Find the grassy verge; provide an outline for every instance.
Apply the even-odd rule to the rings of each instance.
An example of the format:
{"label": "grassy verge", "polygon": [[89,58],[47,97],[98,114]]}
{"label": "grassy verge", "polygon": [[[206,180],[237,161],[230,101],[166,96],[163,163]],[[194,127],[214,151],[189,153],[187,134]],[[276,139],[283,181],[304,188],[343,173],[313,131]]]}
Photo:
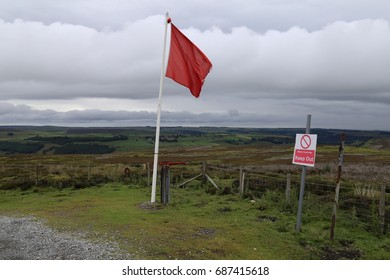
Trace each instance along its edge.
{"label": "grassy verge", "polygon": [[[150,189],[111,183],[103,186],[76,190],[72,189],[37,189],[26,191],[14,190],[0,191],[0,213],[11,215],[32,215],[46,219],[50,225],[62,230],[87,231],[91,237],[102,236],[116,241],[126,250],[139,259],[319,259],[323,258],[332,259],[338,258],[357,259],[390,259],[390,240],[370,234],[359,228],[354,227],[340,216],[336,230],[338,239],[333,242],[328,241],[329,223],[316,217],[304,216],[302,233],[294,233],[295,219],[295,209],[283,206],[282,194],[269,192],[255,202],[239,198],[236,194],[220,195],[208,195],[201,186],[196,184],[184,189],[172,189],[172,201],[169,205],[149,204]],[[313,207],[309,202],[306,207]]]}

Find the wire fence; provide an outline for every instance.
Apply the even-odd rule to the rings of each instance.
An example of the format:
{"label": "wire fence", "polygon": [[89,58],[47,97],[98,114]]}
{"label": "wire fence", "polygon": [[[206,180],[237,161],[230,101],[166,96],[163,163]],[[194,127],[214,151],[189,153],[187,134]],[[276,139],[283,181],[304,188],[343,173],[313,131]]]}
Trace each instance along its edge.
{"label": "wire fence", "polygon": [[[347,223],[346,227],[361,227],[376,234],[386,234],[390,219],[390,206],[388,189],[385,183],[372,184],[364,184],[360,182],[351,182],[349,180],[341,183],[341,188],[337,205],[339,217],[343,217],[343,221]],[[278,206],[281,212],[288,209],[295,214],[297,210],[301,179],[299,175],[274,173],[250,172],[244,174],[244,179],[241,183],[243,186],[243,196],[252,199],[260,199],[264,198]],[[326,182],[314,178],[314,180],[309,177],[305,180],[304,213],[307,220],[326,223],[324,225],[328,225],[332,216],[332,211],[335,204],[335,194],[336,184],[330,181]]]}
{"label": "wire fence", "polygon": [[[300,174],[294,170],[284,170],[280,168],[275,171],[251,166],[240,167],[236,166],[209,164],[194,162],[183,165],[170,166],[170,179],[172,187],[178,187],[191,186],[191,184],[202,184],[210,194],[236,194],[245,199],[257,201],[267,209],[267,204],[278,207],[280,211],[290,211],[292,218],[297,209],[300,184]],[[130,185],[135,184],[147,187],[151,185],[152,164],[148,163],[126,164],[120,163],[112,164],[94,163],[45,163],[7,164],[0,165],[0,189],[5,190],[19,188],[23,190],[49,187],[60,188],[83,188],[110,182],[116,182]],[[338,215],[350,227],[360,227],[377,234],[387,234],[390,220],[390,189],[386,180],[380,182],[367,184],[360,180],[353,181],[346,173],[346,181],[342,180],[338,204]],[[332,180],[333,176],[317,176],[308,176],[305,183],[304,212],[304,219],[320,222],[329,222],[331,217],[335,199],[335,189],[336,185]]]}
{"label": "wire fence", "polygon": [[18,188],[25,190],[32,188],[42,188],[46,187],[63,188],[69,187],[80,188],[87,187],[110,182],[119,182],[127,184],[138,184],[149,185],[148,180],[150,176],[149,164],[102,164],[94,163],[88,164],[68,163],[64,164],[58,163],[38,163],[34,164],[24,164],[0,165],[0,189],[13,189]]}
{"label": "wire fence", "polygon": [[[297,212],[301,179],[299,173],[293,174],[287,171],[272,172],[256,169],[252,167],[237,167],[225,165],[209,165],[198,168],[198,172],[203,173],[203,183],[209,181],[208,188],[219,187],[210,193],[228,194],[233,193],[240,195],[244,198],[259,202],[261,208],[265,211],[271,203],[273,208],[277,207],[280,211],[289,212],[294,219]],[[385,181],[367,183],[360,180],[354,182],[349,178],[341,182],[341,187],[337,204],[337,215],[347,228],[353,228],[360,227],[377,235],[387,235],[390,218],[389,189]],[[335,175],[322,178],[315,175],[313,179],[308,176],[305,183],[304,210],[304,222],[312,222],[321,223],[326,227],[330,226],[332,211],[335,205],[335,193],[336,185]],[[183,170],[189,170],[190,168],[177,168],[172,178],[183,178]]]}

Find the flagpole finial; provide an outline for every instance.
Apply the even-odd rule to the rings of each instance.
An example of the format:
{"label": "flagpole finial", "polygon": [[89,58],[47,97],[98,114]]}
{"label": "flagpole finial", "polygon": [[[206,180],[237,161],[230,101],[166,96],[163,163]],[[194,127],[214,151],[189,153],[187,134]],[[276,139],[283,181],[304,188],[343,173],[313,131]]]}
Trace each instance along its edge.
{"label": "flagpole finial", "polygon": [[169,17],[168,16],[167,21],[168,24],[171,23],[171,18]]}

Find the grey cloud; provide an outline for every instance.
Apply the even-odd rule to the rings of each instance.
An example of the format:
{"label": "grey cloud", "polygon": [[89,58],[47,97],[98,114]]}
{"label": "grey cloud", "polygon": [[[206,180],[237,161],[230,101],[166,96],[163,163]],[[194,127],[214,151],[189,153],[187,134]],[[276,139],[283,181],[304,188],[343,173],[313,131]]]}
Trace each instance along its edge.
{"label": "grey cloud", "polygon": [[123,22],[140,20],[150,15],[163,14],[167,11],[171,13],[172,17],[184,28],[195,26],[204,30],[214,26],[218,26],[226,31],[238,26],[246,26],[251,29],[261,32],[271,29],[286,30],[293,26],[301,26],[310,30],[316,30],[331,22],[339,20],[353,21],[364,18],[380,18],[389,19],[390,2],[386,0],[329,0],[325,1],[309,0],[248,0],[244,1],[234,0],[213,1],[205,0],[114,0],[109,1],[103,0],[79,0],[75,1],[63,0],[50,1],[44,0],[18,0],[12,1],[0,0],[0,17],[8,21],[12,21],[17,18],[22,18],[29,21],[41,21],[47,24],[57,21],[86,26],[100,30],[108,28],[116,29],[121,28]]}
{"label": "grey cloud", "polygon": [[0,70],[0,88],[2,98],[61,98],[117,96],[121,97],[130,96],[134,98],[143,97],[151,97],[152,89],[158,88],[159,72],[158,65],[160,60],[162,45],[162,31],[161,27],[162,17],[151,17],[139,22],[129,23],[121,30],[113,32],[100,32],[87,27],[69,24],[55,23],[48,25],[38,22],[28,22],[21,20],[17,20],[11,23],[0,22],[0,36],[2,43],[0,47],[0,56],[2,63]]}
{"label": "grey cloud", "polygon": [[217,48],[211,49],[216,61],[210,84],[210,91],[217,91],[222,88],[223,92],[240,93],[247,98],[268,96],[272,94],[275,98],[287,96],[304,97],[323,99],[350,100],[360,99],[368,101],[390,103],[390,81],[386,75],[390,70],[390,29],[389,22],[382,20],[364,20],[353,22],[337,22],[329,25],[318,31],[310,32],[301,28],[295,27],[285,32],[271,31],[264,34],[258,34],[246,28],[235,29],[231,34],[224,34],[219,31],[211,32],[208,38],[217,37],[223,51],[218,52]]}
{"label": "grey cloud", "polygon": [[[206,81],[205,88],[210,95],[240,95],[244,98],[262,98],[271,94],[274,98],[290,97],[335,100],[363,100],[367,102],[384,102],[390,104],[390,79],[386,76],[390,71],[390,29],[389,22],[384,20],[362,20],[353,22],[335,22],[315,32],[310,32],[302,28],[294,27],[284,32],[276,31],[269,31],[263,34],[244,27],[235,28],[227,34],[217,27],[203,31],[191,28],[183,31],[199,45],[213,62],[213,69]],[[29,22],[18,20],[11,23],[0,22],[0,57],[2,64],[0,71],[0,90],[2,99],[27,99],[95,97],[111,97],[137,99],[155,98],[157,94],[160,71],[163,28],[163,16],[157,16],[126,24],[120,31],[98,31],[84,26],[56,23],[48,25],[38,22]],[[172,82],[167,82],[167,88],[173,92],[183,91],[182,86],[172,86]]]}
{"label": "grey cloud", "polygon": [[[390,130],[387,120],[389,115],[386,105],[376,104],[370,106],[356,102],[343,102],[339,105],[333,101],[327,101],[321,105],[310,99],[299,103],[289,102],[275,110],[259,110],[255,112],[241,112],[237,110],[230,110],[218,113],[194,113],[187,111],[162,111],[161,126],[227,126],[250,127],[305,127],[306,114],[312,114],[312,127],[359,129],[375,129]],[[86,110],[73,110],[65,112],[59,112],[52,110],[37,110],[25,105],[15,105],[5,102],[0,102],[0,125],[43,125],[76,126],[156,126],[156,113],[144,111],[131,111],[121,110],[117,111],[92,109]]]}
{"label": "grey cloud", "polygon": [[[148,125],[154,126],[156,123],[156,114],[144,111],[120,111],[98,110],[93,109],[89,110],[73,110],[65,112],[57,112],[53,110],[37,110],[25,105],[14,105],[4,102],[0,102],[0,113],[1,125],[37,125],[84,126],[126,126],[139,125],[143,126]],[[170,111],[162,111],[162,126],[178,126],[176,125],[200,126],[204,125],[211,126],[215,125],[226,126],[243,126],[256,127],[260,123],[265,124],[266,127],[281,121],[285,117],[266,114],[255,114],[241,113],[237,111],[231,111],[224,113],[203,113],[197,114],[186,111],[180,111],[176,112]]]}
{"label": "grey cloud", "polygon": [[[207,78],[200,99],[193,101],[187,89],[168,79],[164,79],[164,96],[162,121],[167,125],[203,125],[210,124],[242,126],[297,126],[307,113],[316,112],[312,121],[322,127],[389,129],[390,108],[390,80],[387,76],[390,71],[390,2],[386,0],[326,1],[287,0],[269,1],[248,0],[244,2],[235,0],[217,1],[104,0],[54,1],[38,0],[0,1],[0,100],[23,105],[0,104],[0,122],[5,123],[28,123],[93,125],[129,125],[134,124],[155,125],[154,114],[146,111],[156,107],[159,85],[165,10],[169,11],[175,24],[206,53],[213,63],[213,69]],[[37,109],[56,108],[67,112],[33,109],[34,103]],[[348,111],[346,118],[338,117]]]}

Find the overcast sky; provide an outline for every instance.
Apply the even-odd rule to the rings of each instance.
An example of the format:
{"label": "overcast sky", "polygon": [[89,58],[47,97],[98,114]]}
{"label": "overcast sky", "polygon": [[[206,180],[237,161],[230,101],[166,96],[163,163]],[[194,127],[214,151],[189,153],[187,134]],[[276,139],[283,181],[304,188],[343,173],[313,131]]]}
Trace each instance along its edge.
{"label": "overcast sky", "polygon": [[197,0],[14,0],[0,0],[0,125],[30,125],[113,126],[155,125],[163,46],[165,13],[169,12],[174,24],[205,53],[213,63],[213,68],[206,80],[200,98],[194,98],[186,88],[168,79],[164,78],[162,125],[202,126],[206,125],[254,127],[305,127],[307,114],[312,114],[312,127],[351,129],[373,129],[390,130],[390,1],[385,0]]}

